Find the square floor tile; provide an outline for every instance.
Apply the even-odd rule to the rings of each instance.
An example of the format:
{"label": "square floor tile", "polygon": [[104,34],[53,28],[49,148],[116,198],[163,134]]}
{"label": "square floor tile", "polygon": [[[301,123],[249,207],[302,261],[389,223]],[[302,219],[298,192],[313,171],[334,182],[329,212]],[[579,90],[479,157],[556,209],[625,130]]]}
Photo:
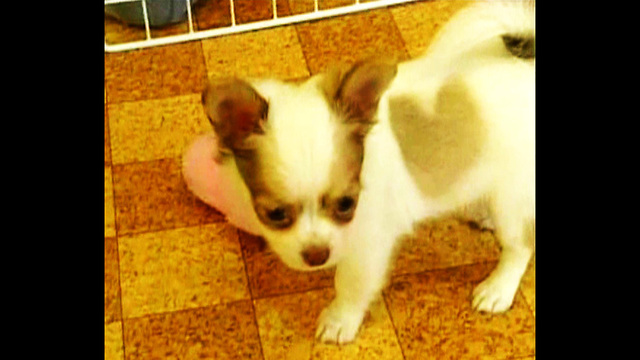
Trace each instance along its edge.
{"label": "square floor tile", "polygon": [[262,360],[258,333],[255,323],[254,313],[250,300],[215,306],[125,320],[124,325],[124,335],[126,359],[203,359]]}
{"label": "square floor tile", "polygon": [[105,309],[105,324],[121,320],[120,290],[118,257],[117,242],[116,238],[105,238],[105,256],[104,265],[105,297],[104,301]]}
{"label": "square floor tile", "polygon": [[221,213],[197,199],[187,188],[181,173],[181,162],[177,159],[165,159],[156,161],[113,166],[114,187],[116,214],[119,235],[183,227],[224,221],[224,217]]}
{"label": "square floor tile", "polygon": [[123,338],[122,325],[123,324],[119,321],[107,324],[105,322],[105,360],[124,360]]}
{"label": "square floor tile", "polygon": [[212,128],[203,109],[200,94],[186,95],[155,100],[148,100],[113,104],[109,106],[109,120],[112,163],[117,164],[180,157],[192,140],[199,134],[212,131]]}
{"label": "square floor tile", "polygon": [[521,294],[517,293],[512,308],[503,315],[482,314],[471,310],[471,296],[473,288],[493,270],[495,262],[395,277],[390,287],[384,292],[391,316],[406,359],[506,359],[518,356],[527,356],[535,354],[535,321]]}
{"label": "square floor tile", "polygon": [[246,263],[251,291],[253,298],[259,298],[276,295],[298,292],[326,287],[333,287],[334,269],[306,272],[294,270],[286,266],[274,252],[270,250],[262,238],[261,238],[239,231],[239,235]]}
{"label": "square floor tile", "polygon": [[466,224],[453,219],[442,219],[444,220],[426,222],[418,227],[414,234],[401,240],[401,246],[394,264],[393,275],[421,272],[427,270],[439,269],[456,266],[496,260],[499,258],[500,250],[497,240],[492,232],[471,228]]}
{"label": "square floor tile", "polygon": [[112,168],[109,166],[105,166],[104,170],[105,186],[105,237],[114,237],[116,234],[115,216],[114,205],[113,184],[112,179]]}
{"label": "square floor tile", "polygon": [[112,53],[105,54],[105,79],[110,103],[151,99],[156,99],[187,94],[200,93],[204,88],[206,73],[201,44],[197,41],[164,46],[126,52]]}
{"label": "square floor tile", "polygon": [[408,58],[402,39],[396,27],[388,8],[376,10],[338,17],[310,23],[304,23],[296,25],[303,51],[312,75],[324,71],[328,66],[338,63],[351,63],[371,56],[395,58],[397,60],[404,60]]}
{"label": "square floor tile", "polygon": [[243,33],[208,39],[201,42],[206,62],[208,75],[218,77],[234,76],[245,77],[270,77],[284,79],[293,79],[309,75],[305,61],[295,29],[291,26],[281,27],[252,32]]}
{"label": "square floor tile", "polygon": [[397,6],[390,9],[391,12],[406,46],[408,52],[412,58],[420,55],[425,51],[437,32],[456,12],[465,7],[475,0],[450,0],[442,1],[438,0],[436,1],[423,1],[406,5]]}
{"label": "square floor tile", "polygon": [[120,275],[123,317],[128,318],[150,314],[213,305],[225,302],[250,298],[242,256],[236,230],[228,224],[212,224],[206,226],[186,228],[120,237],[118,246],[120,263]]}
{"label": "square floor tile", "polygon": [[393,359],[403,360],[402,354],[396,338],[392,324],[383,301],[378,301],[373,304],[361,327],[356,340],[352,343],[341,346],[319,343],[314,340],[317,319],[323,308],[329,304],[335,294],[332,289],[319,290],[254,300],[255,308],[265,360],[280,359]]}

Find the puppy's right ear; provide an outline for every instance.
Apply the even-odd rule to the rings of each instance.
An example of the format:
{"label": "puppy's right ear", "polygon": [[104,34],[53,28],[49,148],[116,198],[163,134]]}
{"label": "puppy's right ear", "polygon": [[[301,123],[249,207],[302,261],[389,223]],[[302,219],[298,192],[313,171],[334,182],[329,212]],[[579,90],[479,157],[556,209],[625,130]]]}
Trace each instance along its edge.
{"label": "puppy's right ear", "polygon": [[388,59],[369,59],[357,63],[350,67],[339,65],[330,67],[324,75],[320,86],[329,100],[336,103],[348,121],[354,121],[369,124],[376,122],[373,118],[378,106],[378,102],[397,74],[397,65],[395,61]]}
{"label": "puppy's right ear", "polygon": [[209,81],[202,95],[202,102],[205,111],[220,141],[221,151],[247,150],[252,148],[251,136],[257,134],[263,134],[268,112],[268,104],[255,90],[251,85],[244,81],[236,78]]}

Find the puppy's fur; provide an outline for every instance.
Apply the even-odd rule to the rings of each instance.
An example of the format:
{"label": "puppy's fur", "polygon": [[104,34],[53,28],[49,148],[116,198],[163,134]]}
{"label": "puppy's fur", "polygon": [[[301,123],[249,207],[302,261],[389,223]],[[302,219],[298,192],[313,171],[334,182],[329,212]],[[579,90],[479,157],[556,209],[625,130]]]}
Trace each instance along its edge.
{"label": "puppy's fur", "polygon": [[371,300],[383,287],[396,240],[412,231],[415,222],[455,211],[471,212],[469,205],[488,205],[502,248],[501,260],[491,275],[475,289],[472,305],[476,310],[498,313],[509,309],[534,247],[526,241],[525,227],[534,221],[535,205],[535,51],[534,2],[481,2],[463,10],[444,27],[424,56],[398,65],[382,61],[363,61],[349,68],[337,68],[297,84],[268,79],[228,79],[212,81],[203,94],[203,104],[219,140],[218,162],[234,162],[249,194],[258,219],[266,241],[289,267],[307,271],[336,266],[336,298],[321,314],[316,335],[324,341],[341,343],[353,341]]}

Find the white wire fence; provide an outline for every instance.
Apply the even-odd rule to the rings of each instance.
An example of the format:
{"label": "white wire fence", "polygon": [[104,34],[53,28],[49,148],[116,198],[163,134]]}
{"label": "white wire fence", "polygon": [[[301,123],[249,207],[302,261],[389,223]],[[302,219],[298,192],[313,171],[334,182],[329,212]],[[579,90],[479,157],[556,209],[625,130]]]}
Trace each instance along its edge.
{"label": "white wire fence", "polygon": [[[234,4],[234,0],[228,0],[230,19],[230,25],[199,30],[196,24],[196,15],[192,6],[199,1],[203,2],[207,0],[105,0],[105,13],[118,17],[126,22],[133,23],[140,27],[144,27],[145,39],[140,39],[120,41],[108,41],[110,31],[105,30],[105,52],[118,52],[177,43],[269,28],[331,17],[399,4],[412,2],[417,0],[370,0],[366,2],[355,0],[351,3],[336,7],[322,9],[322,0],[313,0],[313,9],[305,12],[294,14],[287,14],[279,13],[279,7],[276,0],[271,0],[270,8],[271,18],[242,23],[238,23],[237,14],[237,4]],[[167,11],[173,11],[185,18],[182,22],[187,24],[188,28],[185,28],[183,33],[167,35],[154,30],[158,25],[152,16],[161,12],[167,13]],[[269,2],[261,1],[252,5],[265,5]],[[185,1],[179,4],[183,7],[175,6],[177,2]],[[298,0],[290,0],[289,4],[296,2]],[[121,12],[115,14],[117,9]],[[216,2],[217,5],[224,2]],[[155,9],[155,13],[150,12]]]}

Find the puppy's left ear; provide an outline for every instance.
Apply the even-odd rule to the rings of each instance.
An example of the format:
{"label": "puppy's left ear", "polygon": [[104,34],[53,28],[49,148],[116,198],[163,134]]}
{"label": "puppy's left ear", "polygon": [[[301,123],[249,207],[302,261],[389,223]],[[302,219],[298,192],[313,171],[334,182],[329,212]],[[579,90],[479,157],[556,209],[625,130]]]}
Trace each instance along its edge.
{"label": "puppy's left ear", "polygon": [[397,67],[396,62],[375,60],[368,60],[356,64],[348,71],[344,75],[341,80],[340,84],[335,93],[334,98],[337,102],[340,109],[344,111],[348,121],[356,121],[360,122],[371,123],[375,121],[373,117],[377,109],[378,104],[381,97],[397,74]]}

